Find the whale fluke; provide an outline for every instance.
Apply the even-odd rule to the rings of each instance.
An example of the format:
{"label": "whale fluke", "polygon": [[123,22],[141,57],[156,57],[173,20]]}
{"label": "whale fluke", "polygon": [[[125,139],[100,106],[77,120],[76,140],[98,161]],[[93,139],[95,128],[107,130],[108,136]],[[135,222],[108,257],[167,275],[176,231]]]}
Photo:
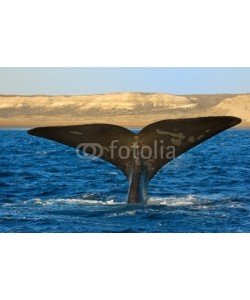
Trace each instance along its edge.
{"label": "whale fluke", "polygon": [[32,135],[52,140],[75,148],[82,149],[87,153],[97,156],[104,160],[109,162],[121,170],[127,178],[130,184],[127,203],[146,203],[147,199],[147,191],[148,183],[161,168],[170,161],[185,152],[217,134],[240,123],[241,119],[234,117],[220,116],[222,117],[207,117],[184,119],[163,120],[149,125],[145,127],[138,133],[134,133],[123,127],[115,125],[105,124],[93,124],[64,126],[42,127],[29,130],[28,133]]}
{"label": "whale fluke", "polygon": [[[131,160],[130,156],[128,159],[119,159],[118,149],[125,145],[132,145],[134,137],[134,134],[126,128],[114,125],[104,124],[87,124],[85,125],[61,126],[45,127],[35,128],[28,131],[29,134],[40,137],[55,141],[62,144],[75,148],[79,147],[79,151],[85,146],[85,152],[89,154],[97,156],[104,160],[109,162],[114,165],[121,170],[127,177],[128,171],[127,166]],[[112,153],[109,150],[113,141],[118,141],[116,145],[117,146]]]}

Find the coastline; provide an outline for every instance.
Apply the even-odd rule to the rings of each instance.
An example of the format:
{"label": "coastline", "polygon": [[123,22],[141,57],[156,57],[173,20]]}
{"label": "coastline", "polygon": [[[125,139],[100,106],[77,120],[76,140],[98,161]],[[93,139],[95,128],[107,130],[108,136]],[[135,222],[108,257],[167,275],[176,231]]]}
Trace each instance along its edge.
{"label": "coastline", "polygon": [[112,93],[114,94],[71,96],[58,96],[38,95],[28,96],[0,95],[0,128],[29,128],[47,126],[80,125],[82,124],[101,123],[118,125],[129,128],[142,128],[151,123],[166,119],[172,119],[191,118],[213,116],[234,116],[242,119],[242,123],[237,126],[237,128],[250,128],[250,94],[226,94],[180,95],[176,95],[153,93]]}
{"label": "coastline", "polygon": [[[164,115],[158,118],[146,116],[136,117],[134,121],[123,116],[118,117],[100,118],[63,118],[60,116],[53,118],[55,119],[47,120],[46,119],[42,120],[38,118],[27,119],[23,118],[7,120],[0,119],[0,129],[25,128],[43,127],[52,126],[80,125],[89,124],[99,123],[106,124],[111,124],[120,126],[128,128],[142,128],[149,124],[162,120],[167,119],[177,119],[175,118],[170,118]],[[235,129],[250,129],[250,123],[243,122],[235,127]],[[204,115],[202,116],[189,116],[177,117],[180,118],[190,118],[210,116],[212,115]]]}

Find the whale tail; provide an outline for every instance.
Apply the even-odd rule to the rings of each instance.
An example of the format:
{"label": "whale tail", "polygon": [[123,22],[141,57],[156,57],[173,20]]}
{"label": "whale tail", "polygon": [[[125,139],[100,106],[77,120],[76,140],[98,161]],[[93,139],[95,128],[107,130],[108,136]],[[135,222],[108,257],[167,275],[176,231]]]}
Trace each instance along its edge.
{"label": "whale tail", "polygon": [[[160,169],[171,160],[215,135],[223,131],[240,123],[241,119],[234,117],[220,117],[207,117],[184,119],[163,120],[149,125],[145,127],[138,133],[134,133],[123,127],[107,124],[93,124],[66,126],[45,127],[35,128],[28,131],[29,134],[55,141],[59,143],[83,150],[87,153],[98,157],[114,165],[123,172],[130,182],[136,180],[140,186],[142,181],[145,189],[149,182]],[[136,176],[134,171],[137,170]]]}

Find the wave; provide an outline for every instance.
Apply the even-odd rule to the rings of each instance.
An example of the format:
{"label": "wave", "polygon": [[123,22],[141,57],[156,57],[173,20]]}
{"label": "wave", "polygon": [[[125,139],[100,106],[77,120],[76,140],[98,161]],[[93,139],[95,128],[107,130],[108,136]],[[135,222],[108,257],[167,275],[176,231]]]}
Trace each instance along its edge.
{"label": "wave", "polygon": [[[126,201],[118,201],[114,199],[101,200],[95,199],[91,199],[90,195],[88,200],[85,194],[84,198],[65,198],[42,200],[44,199],[37,198],[30,200],[24,201],[24,204],[47,205],[78,205],[97,206],[102,205],[100,206],[113,205],[126,205]],[[167,206],[171,207],[180,206],[187,206],[199,204],[202,200],[192,195],[187,196],[179,197],[150,197],[146,205],[144,206]],[[140,204],[137,206],[141,206]]]}
{"label": "wave", "polygon": [[103,201],[101,200],[83,199],[79,198],[54,199],[44,200],[37,198],[33,200],[29,200],[25,201],[25,203],[29,203],[31,202],[37,205],[65,205],[69,204],[74,205],[86,205],[90,206],[95,205],[112,205],[123,204],[123,202],[119,202],[112,200],[114,199],[108,200]]}
{"label": "wave", "polygon": [[134,216],[137,212],[137,210],[126,210],[128,211],[120,212],[116,212],[106,215],[108,217],[114,217],[129,216]]}
{"label": "wave", "polygon": [[148,199],[147,205],[157,205],[174,206],[186,206],[193,205],[199,203],[200,200],[194,196],[192,195],[187,195],[189,196],[177,197],[152,197]]}
{"label": "wave", "polygon": [[154,197],[150,197],[146,205],[142,204],[132,205],[127,205],[125,201],[118,200],[114,197],[110,197],[104,200],[99,194],[86,194],[81,197],[69,198],[53,198],[47,199],[37,198],[21,201],[7,201],[7,199],[2,201],[1,206],[17,206],[19,207],[24,206],[28,207],[51,206],[73,206],[77,207],[84,206],[89,207],[93,206],[97,207],[104,206],[126,208],[126,212],[122,212],[128,215],[134,215],[136,211],[148,209],[152,208],[152,209],[161,207],[181,209],[196,210],[211,210],[225,208],[232,208],[236,209],[240,208],[244,208],[244,203],[240,200],[230,198],[206,197],[192,195],[182,196]]}

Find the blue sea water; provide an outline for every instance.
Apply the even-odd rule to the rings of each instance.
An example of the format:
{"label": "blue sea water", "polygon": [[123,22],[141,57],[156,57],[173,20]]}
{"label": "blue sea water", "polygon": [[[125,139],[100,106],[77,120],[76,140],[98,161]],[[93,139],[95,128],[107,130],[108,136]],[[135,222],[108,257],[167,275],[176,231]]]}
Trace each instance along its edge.
{"label": "blue sea water", "polygon": [[28,135],[26,130],[0,130],[0,232],[250,232],[250,220],[249,216],[250,208],[250,178],[249,174],[250,160],[249,146],[250,142],[250,130],[229,130],[216,136],[175,159],[161,170],[150,183],[149,190],[150,199],[147,205],[129,205],[125,203],[128,186],[125,176],[113,166],[101,160],[92,160],[88,157],[79,158],[74,149],[57,143]]}

